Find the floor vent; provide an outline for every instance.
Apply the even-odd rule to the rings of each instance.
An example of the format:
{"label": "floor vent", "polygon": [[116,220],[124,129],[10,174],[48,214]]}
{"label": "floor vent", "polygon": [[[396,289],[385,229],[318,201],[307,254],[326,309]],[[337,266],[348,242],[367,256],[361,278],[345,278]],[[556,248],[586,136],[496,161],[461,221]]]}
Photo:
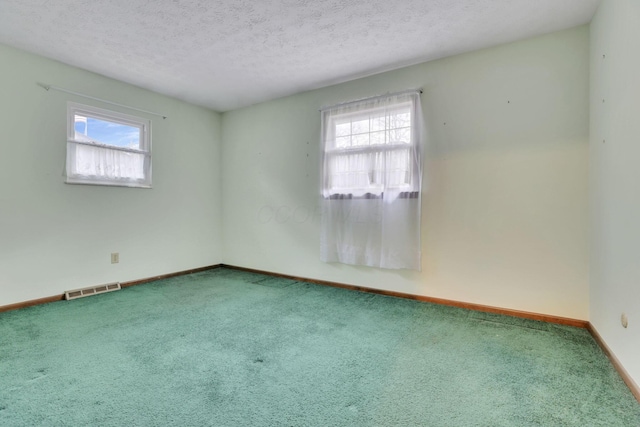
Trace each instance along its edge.
{"label": "floor vent", "polygon": [[98,294],[119,290],[121,289],[120,283],[111,283],[109,284],[101,285],[97,286],[74,290],[68,291],[65,292],[65,299],[70,300],[93,295]]}

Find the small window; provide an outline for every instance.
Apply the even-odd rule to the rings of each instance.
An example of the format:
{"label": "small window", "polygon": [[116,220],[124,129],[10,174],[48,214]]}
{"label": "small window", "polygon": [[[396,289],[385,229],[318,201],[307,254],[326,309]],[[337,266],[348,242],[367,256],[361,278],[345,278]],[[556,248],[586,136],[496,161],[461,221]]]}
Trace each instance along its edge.
{"label": "small window", "polygon": [[90,106],[73,103],[68,103],[68,124],[66,182],[72,184],[86,184],[151,188],[151,124],[150,120]]}

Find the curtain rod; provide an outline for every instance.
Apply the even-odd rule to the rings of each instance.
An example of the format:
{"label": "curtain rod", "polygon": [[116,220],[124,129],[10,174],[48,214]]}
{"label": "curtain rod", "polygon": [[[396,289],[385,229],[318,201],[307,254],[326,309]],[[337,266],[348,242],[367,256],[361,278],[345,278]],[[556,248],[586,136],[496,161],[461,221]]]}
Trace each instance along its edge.
{"label": "curtain rod", "polygon": [[420,94],[424,93],[422,89],[411,89],[398,92],[384,94],[375,96],[341,103],[329,106],[322,107],[319,111],[325,111],[331,109],[347,106],[353,104],[364,102],[377,100],[382,98],[415,93]]}
{"label": "curtain rod", "polygon": [[43,87],[47,92],[51,89],[62,92],[86,98],[94,100],[108,104],[117,106],[149,114],[154,115],[161,117],[164,119],[168,118],[165,115],[158,113],[129,106],[95,97],[77,92],[62,88],[38,82],[36,82],[38,86]]}

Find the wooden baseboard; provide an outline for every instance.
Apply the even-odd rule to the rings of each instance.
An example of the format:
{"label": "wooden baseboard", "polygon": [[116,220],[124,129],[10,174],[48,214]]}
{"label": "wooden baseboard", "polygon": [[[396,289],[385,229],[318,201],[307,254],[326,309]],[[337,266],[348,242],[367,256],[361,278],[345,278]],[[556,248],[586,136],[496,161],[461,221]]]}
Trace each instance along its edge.
{"label": "wooden baseboard", "polygon": [[[479,311],[553,323],[583,328],[588,328],[589,322],[581,320],[522,311],[444,299],[377,289],[303,277],[289,275],[254,269],[224,264],[217,264],[208,266],[171,273],[125,282],[121,282],[121,287],[125,288],[158,280],[205,271],[223,267],[231,269],[256,273],[322,285],[346,289],[414,300]],[[0,307],[0,312],[9,311],[52,302],[63,300],[64,294],[21,302]]]}
{"label": "wooden baseboard", "polygon": [[66,294],[56,295],[27,301],[6,305],[0,307],[0,312],[4,312],[9,311],[20,309],[32,306],[38,305],[64,300]]}
{"label": "wooden baseboard", "polygon": [[165,279],[173,277],[185,275],[211,270],[219,268],[223,266],[222,264],[217,264],[215,265],[207,266],[193,269],[185,270],[177,272],[160,275],[137,280],[129,281],[125,282],[121,282],[121,287],[124,288],[142,284],[158,280]]}
{"label": "wooden baseboard", "polygon": [[581,328],[587,328],[588,321],[562,317],[529,312],[496,307],[431,297],[398,292],[383,290],[328,281],[295,276],[254,269],[223,264],[221,266],[226,268],[284,278],[311,283],[357,291],[420,301],[483,312],[498,314],[546,322],[571,326]]}
{"label": "wooden baseboard", "polygon": [[[123,288],[137,285],[157,280],[200,272],[215,269],[221,267],[221,264],[214,265],[165,274],[133,281],[121,282],[121,287]],[[0,312],[10,311],[33,306],[43,304],[64,300],[65,294],[51,296],[7,305],[0,306]]]}
{"label": "wooden baseboard", "polygon": [[587,329],[609,359],[614,367],[617,371],[636,399],[640,404],[640,387],[631,377],[615,355],[592,324],[588,323]]}

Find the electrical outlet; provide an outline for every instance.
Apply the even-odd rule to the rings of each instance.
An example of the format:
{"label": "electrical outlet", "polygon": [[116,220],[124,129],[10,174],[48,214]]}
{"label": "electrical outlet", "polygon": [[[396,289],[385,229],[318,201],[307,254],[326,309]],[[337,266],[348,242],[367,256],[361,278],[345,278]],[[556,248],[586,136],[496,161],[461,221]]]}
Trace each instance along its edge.
{"label": "electrical outlet", "polygon": [[117,253],[111,253],[111,263],[114,264],[119,263],[119,253],[115,252]]}
{"label": "electrical outlet", "polygon": [[622,313],[621,316],[621,323],[624,328],[627,328],[628,326],[628,318],[626,314],[627,313]]}

